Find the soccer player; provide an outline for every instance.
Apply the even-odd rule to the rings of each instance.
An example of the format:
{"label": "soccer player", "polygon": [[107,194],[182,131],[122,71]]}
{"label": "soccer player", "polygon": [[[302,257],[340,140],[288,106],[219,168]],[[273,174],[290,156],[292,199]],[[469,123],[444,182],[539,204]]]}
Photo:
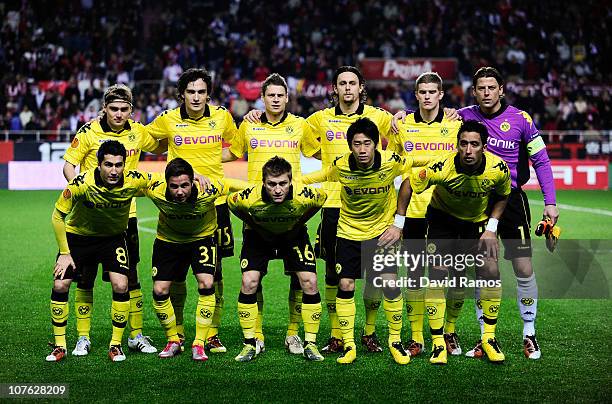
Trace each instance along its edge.
{"label": "soccer player", "polygon": [[[359,69],[353,66],[341,66],[335,71],[332,81],[332,107],[320,110],[306,118],[312,129],[312,142],[320,143],[320,154],[323,168],[330,167],[335,159],[349,151],[346,142],[347,128],[359,118],[366,117],[374,122],[384,137],[389,133],[392,115],[383,109],[366,105],[367,94],[365,86],[365,80]],[[341,203],[340,198],[340,185],[335,182],[324,182],[323,189],[329,197],[321,212],[321,222],[317,232],[315,247],[316,255],[326,261],[325,290],[325,299],[331,327],[331,335],[327,343],[322,349],[322,353],[343,353],[342,336],[335,305],[339,279],[335,269],[336,236]],[[361,339],[363,345],[371,352],[382,352],[382,347],[375,333],[376,316],[381,302],[381,294],[377,288],[364,294],[364,304],[366,312],[366,320]],[[257,120],[262,111],[252,111],[244,117],[248,121]],[[382,150],[380,141],[377,147]]]}
{"label": "soccer player", "polygon": [[[63,169],[64,176],[69,183],[76,177],[76,167],[80,166],[80,171],[94,170],[98,164],[96,154],[101,144],[108,140],[116,140],[122,143],[128,152],[124,168],[136,171],[141,151],[157,152],[159,142],[150,136],[143,125],[130,119],[133,108],[131,91],[126,85],[118,84],[106,89],[103,96],[103,114],[98,120],[94,120],[86,124],[78,131],[64,157],[65,163]],[[154,353],[158,350],[152,345],[150,339],[142,334],[143,322],[143,303],[141,287],[138,280],[137,265],[139,261],[139,243],[136,212],[136,202],[134,198],[130,210],[130,216],[127,227],[126,238],[129,256],[128,286],[130,297],[129,324],[131,329],[128,340],[128,348],[147,353]],[[91,347],[90,338],[91,319],[93,306],[93,289],[97,271],[97,267],[85,272],[92,278],[81,278],[77,285],[75,300],[76,324],[79,337],[72,355],[83,356],[88,354]],[[105,281],[108,272],[104,272]]]}
{"label": "soccer player", "polygon": [[[420,156],[430,159],[444,155],[455,149],[457,132],[461,124],[459,120],[450,121],[446,118],[440,103],[444,95],[441,76],[434,72],[425,72],[416,79],[415,86],[415,96],[419,105],[418,111],[407,115],[405,120],[398,122],[398,133],[391,135],[387,149],[395,152],[400,155],[413,156]],[[409,276],[417,281],[409,286],[406,293],[407,317],[411,325],[411,338],[407,345],[412,357],[416,356],[423,351],[424,344],[423,329],[423,324],[425,309],[425,289],[421,287],[418,281],[424,271],[423,267],[418,266],[410,269]],[[427,225],[425,214],[433,192],[433,187],[421,193],[412,196],[406,215],[406,219],[403,230],[403,240],[425,240]],[[450,346],[449,351],[455,354],[461,354],[454,342],[456,338],[454,331],[450,329],[449,334],[445,334],[445,339]],[[414,254],[418,254],[426,245],[422,243],[405,243],[409,251]],[[455,300],[447,308],[447,315],[456,313],[455,306]],[[454,326],[456,318],[450,319],[450,325]],[[456,289],[449,289],[448,294],[454,294]],[[412,172],[417,171],[417,167],[413,167]],[[411,174],[406,172],[405,178]]]}
{"label": "soccer player", "polygon": [[110,140],[103,143],[97,151],[98,167],[79,174],[68,184],[56,203],[52,218],[53,227],[59,248],[59,252],[54,272],[55,278],[51,298],[51,316],[55,340],[52,353],[46,357],[46,361],[60,361],[66,356],[66,331],[69,289],[72,281],[90,277],[87,271],[97,271],[97,267],[100,262],[104,271],[108,273],[113,292],[111,311],[112,333],[109,349],[109,356],[112,361],[124,361],[125,357],[121,345],[123,332],[127,322],[130,308],[130,296],[128,290],[129,253],[125,237],[132,197],[137,193],[149,185],[149,175],[131,169],[124,175],[126,148],[116,140]]}
{"label": "soccer player", "polygon": [[[284,78],[278,74],[274,73],[267,77],[262,85],[261,96],[265,106],[265,110],[258,123],[250,123],[246,120],[241,123],[238,133],[232,140],[231,147],[223,150],[223,161],[233,161],[248,153],[248,182],[256,184],[262,182],[262,167],[272,156],[281,155],[291,164],[294,180],[299,180],[301,175],[300,160],[300,152],[306,156],[311,157],[320,151],[318,143],[312,140],[310,125],[305,120],[286,111],[286,106],[288,102],[288,87]],[[291,271],[291,280],[289,298],[289,323],[285,341],[285,345],[288,351],[293,354],[303,354],[303,344],[298,334],[301,315],[302,290],[298,279],[295,273]],[[257,344],[260,350],[265,350],[264,337],[262,328],[263,314],[263,296],[260,284],[258,291],[258,321],[256,333]]]}
{"label": "soccer player", "polygon": [[[551,219],[553,223],[557,222],[559,213],[556,203],[556,195],[550,162],[545,145],[529,114],[510,105],[504,99],[504,81],[498,70],[492,67],[482,67],[474,74],[472,92],[478,104],[458,110],[459,115],[464,119],[474,119],[483,123],[488,129],[488,151],[503,159],[509,166],[511,175],[512,191],[499,225],[499,235],[505,247],[504,259],[511,260],[517,282],[517,302],[523,323],[523,344],[525,356],[530,359],[540,359],[541,351],[536,338],[535,321],[537,312],[538,290],[531,259],[532,253],[530,235],[530,227],[531,213],[526,195],[521,188],[529,179],[529,159],[534,167],[544,198],[543,216]],[[467,351],[466,356],[483,357],[480,341],[473,350]],[[477,303],[474,310],[483,331],[482,310]],[[394,123],[404,115],[400,111],[394,118]],[[476,289],[476,302],[478,302],[478,289]]]}
{"label": "soccer player", "polygon": [[[325,181],[339,181],[341,206],[339,216],[336,249],[335,254],[336,260],[335,267],[339,281],[339,288],[336,299],[336,308],[345,351],[336,359],[339,364],[349,364],[356,360],[356,347],[354,339],[355,305],[354,299],[355,279],[362,279],[362,249],[368,240],[377,240],[382,246],[388,246],[400,239],[405,216],[395,215],[397,202],[394,179],[411,169],[413,161],[412,157],[402,157],[390,151],[381,152],[376,149],[381,138],[376,124],[367,118],[360,118],[349,126],[346,134],[350,152],[336,159],[330,167],[303,177],[305,183]],[[409,364],[410,356],[404,349],[401,342],[403,300],[399,286],[383,288],[384,300],[383,305],[389,328],[388,346],[395,361],[399,364]],[[388,268],[385,277],[397,277],[397,268]],[[372,282],[368,273],[365,278],[368,283]]]}
{"label": "soccer player", "polygon": [[228,198],[230,210],[245,223],[243,242],[240,259],[242,272],[242,284],[238,300],[238,314],[244,337],[244,347],[235,360],[241,362],[248,362],[255,358],[259,353],[255,338],[255,330],[258,316],[257,297],[256,293],[261,277],[266,273],[269,260],[282,258],[284,262],[285,272],[295,272],[299,280],[303,293],[301,312],[305,333],[303,354],[306,359],[312,361],[322,361],[316,342],[321,313],[321,300],[317,285],[316,268],[316,259],[307,233],[306,222],[319,210],[326,200],[326,194],[322,191],[292,181],[292,167],[285,159],[275,156],[264,164],[262,171],[262,186],[254,186],[237,193],[230,194]]}
{"label": "soccer player", "polygon": [[154,307],[168,340],[166,347],[159,355],[162,359],[172,357],[182,352],[176,324],[176,317],[169,295],[170,288],[174,279],[184,279],[190,266],[197,280],[199,295],[196,311],[196,333],[192,348],[192,358],[197,361],[206,361],[205,343],[211,326],[215,308],[214,287],[214,275],[219,262],[217,258],[218,250],[216,235],[217,223],[215,201],[219,196],[228,194],[229,184],[220,180],[214,181],[209,189],[203,189],[194,183],[194,172],[192,166],[180,157],[169,162],[165,170],[165,176],[154,175],[150,186],[144,192],[160,210],[156,238],[154,242],[152,261],[153,291]]}
{"label": "soccer player", "polygon": [[[501,284],[497,262],[497,225],[506,205],[510,189],[510,176],[508,167],[502,159],[486,151],[488,134],[485,125],[469,119],[460,126],[457,137],[457,151],[429,162],[428,166],[411,174],[410,184],[415,193],[421,193],[431,187],[435,186],[427,211],[427,224],[428,252],[433,244],[438,255],[473,252],[463,244],[461,251],[454,244],[457,239],[476,240],[485,244],[489,258],[476,268],[478,278],[487,282],[488,287],[483,287],[480,301],[483,311],[484,328],[482,336],[482,348],[491,362],[500,362],[505,360],[495,336],[495,331],[501,297]],[[447,350],[443,335],[446,304],[443,287],[438,284],[426,288],[425,301],[433,342],[430,362],[444,365],[447,361]],[[429,280],[442,281],[447,278],[447,268],[435,264],[430,267]],[[406,205],[400,202],[410,199],[403,194],[411,195],[411,188],[403,182],[400,192],[399,213],[405,213]],[[491,204],[491,215],[485,214]]]}
{"label": "soccer player", "polygon": [[[180,77],[177,83],[177,90],[181,103],[180,107],[162,112],[155,120],[145,127],[154,138],[168,140],[168,161],[180,156],[190,163],[195,171],[215,181],[223,178],[222,158],[222,141],[230,141],[238,131],[231,115],[227,109],[221,106],[213,106],[208,103],[212,89],[212,79],[207,70],[192,68],[185,71]],[[216,233],[219,250],[218,259],[233,256],[234,240],[229,213],[225,197],[216,200],[217,218],[217,228]],[[227,352],[218,336],[218,330],[223,310],[223,286],[222,267],[221,262],[215,274],[215,294],[216,306],[206,348],[212,353]],[[175,279],[170,290],[171,300],[175,310],[178,332],[184,340],[183,311],[186,296],[186,288],[185,279]]]}

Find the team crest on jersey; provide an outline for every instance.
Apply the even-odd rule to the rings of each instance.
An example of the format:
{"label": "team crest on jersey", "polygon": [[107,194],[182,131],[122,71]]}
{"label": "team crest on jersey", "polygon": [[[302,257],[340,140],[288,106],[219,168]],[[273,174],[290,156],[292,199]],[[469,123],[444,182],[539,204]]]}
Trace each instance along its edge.
{"label": "team crest on jersey", "polygon": [[443,136],[447,136],[449,133],[449,129],[446,127],[442,127],[444,128],[441,128],[440,134]]}
{"label": "team crest on jersey", "polygon": [[129,134],[128,138],[130,142],[131,142],[135,141],[136,137],[132,132],[131,134]]}
{"label": "team crest on jersey", "polygon": [[286,133],[290,134],[294,132],[294,131],[293,127],[287,127],[286,129]]}
{"label": "team crest on jersey", "polygon": [[509,122],[507,121],[505,121],[500,124],[500,130],[504,132],[508,132],[511,128],[511,126]]}
{"label": "team crest on jersey", "polygon": [[79,145],[79,141],[77,137],[76,137],[72,140],[71,145],[72,148],[77,148]]}
{"label": "team crest on jersey", "polygon": [[379,180],[381,180],[381,181],[385,179],[386,175],[386,173],[382,172],[378,175]]}
{"label": "team crest on jersey", "polygon": [[70,199],[71,197],[71,193],[70,189],[66,188],[63,192],[62,194],[65,199]]}
{"label": "team crest on jersey", "polygon": [[211,121],[208,123],[210,128],[213,129],[216,127],[216,121]]}

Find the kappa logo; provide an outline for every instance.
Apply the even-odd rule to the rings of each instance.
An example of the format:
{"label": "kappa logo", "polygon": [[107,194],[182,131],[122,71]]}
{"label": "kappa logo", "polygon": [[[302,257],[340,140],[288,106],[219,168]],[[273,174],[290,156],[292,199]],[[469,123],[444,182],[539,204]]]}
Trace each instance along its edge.
{"label": "kappa logo", "polygon": [[432,316],[436,314],[437,312],[437,311],[436,307],[432,306],[428,306],[427,305],[426,310],[429,316]]}
{"label": "kappa logo", "polygon": [[321,312],[316,312],[312,314],[311,317],[312,320],[316,321],[320,320],[321,314]]}
{"label": "kappa logo", "polygon": [[528,306],[530,306],[534,304],[534,299],[532,298],[522,298],[520,301],[523,305]]}
{"label": "kappa logo", "polygon": [[434,173],[442,170],[446,161],[440,161],[436,163],[429,167]]}
{"label": "kappa logo", "polygon": [[53,307],[53,311],[52,309],[54,315],[58,316],[62,315],[64,311],[63,310],[62,308],[56,308],[58,307],[54,308]]}
{"label": "kappa logo", "polygon": [[492,313],[497,313],[499,310],[499,305],[491,305],[489,308],[489,312]]}
{"label": "kappa logo", "polygon": [[339,324],[341,327],[345,327],[348,326],[349,323],[348,320],[342,319],[343,320],[339,320]]}
{"label": "kappa logo", "polygon": [[250,313],[246,311],[239,311],[238,313],[240,318],[246,319],[250,317]]}
{"label": "kappa logo", "polygon": [[85,306],[81,305],[83,306],[78,306],[78,311],[80,315],[85,315],[89,313],[90,311],[90,310],[89,306],[83,305]]}
{"label": "kappa logo", "polygon": [[157,316],[159,320],[163,321],[167,320],[168,316],[166,313],[157,313]]}
{"label": "kappa logo", "polygon": [[300,195],[306,198],[315,199],[315,195],[313,191],[306,187],[304,187],[300,193],[297,195]]}
{"label": "kappa logo", "polygon": [[125,322],[126,318],[125,315],[117,313],[116,312],[113,316],[113,320],[117,322]]}
{"label": "kappa logo", "polygon": [[499,163],[492,167],[495,168],[499,168],[502,172],[506,173],[508,172],[508,168],[506,164],[502,161],[499,162]]}
{"label": "kappa logo", "polygon": [[499,127],[501,131],[506,132],[508,132],[511,128],[511,126],[509,122],[507,121],[505,121],[501,123]]}
{"label": "kappa logo", "polygon": [[207,319],[212,317],[212,314],[210,310],[203,308],[202,308],[199,313],[201,317]]}

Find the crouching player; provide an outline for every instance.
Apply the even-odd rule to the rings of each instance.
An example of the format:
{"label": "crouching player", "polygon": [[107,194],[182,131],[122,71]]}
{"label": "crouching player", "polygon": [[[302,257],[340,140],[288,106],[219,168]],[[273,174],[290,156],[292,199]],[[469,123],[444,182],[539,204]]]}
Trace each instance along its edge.
{"label": "crouching player", "polygon": [[84,277],[91,276],[87,271],[96,271],[100,262],[104,271],[108,273],[113,292],[111,309],[112,333],[109,349],[109,357],[113,362],[126,360],[121,346],[123,334],[128,318],[130,307],[130,296],[128,290],[128,278],[129,260],[125,237],[132,197],[150,184],[150,175],[132,169],[124,175],[126,148],[115,139],[102,143],[97,152],[98,167],[94,169],[86,171],[76,176],[66,187],[56,203],[52,218],[53,227],[59,248],[59,252],[54,271],[55,278],[51,298],[51,316],[55,341],[52,352],[45,359],[50,362],[62,360],[66,355],[66,327],[69,310],[68,305],[69,289],[73,280],[77,282]]}
{"label": "crouching player", "polygon": [[[410,186],[404,183],[400,189],[400,202],[397,213],[404,214],[408,205],[403,203],[412,192],[421,193],[431,187],[435,186],[426,214],[427,224],[428,253],[440,256],[481,252],[482,245],[486,246],[488,259],[481,258],[483,265],[476,265],[476,276],[488,286],[482,288],[480,303],[484,314],[484,327],[482,347],[491,362],[503,362],[504,356],[495,335],[495,331],[501,299],[501,283],[497,260],[498,247],[497,238],[497,223],[505,208],[510,190],[510,174],[507,164],[498,157],[486,151],[488,133],[486,127],[477,121],[470,120],[464,122],[458,130],[457,141],[457,151],[431,161],[426,168],[413,172],[410,178]],[[447,361],[447,350],[444,338],[444,323],[446,304],[443,285],[449,270],[435,261],[430,266],[429,275],[430,285],[425,292],[425,302],[433,343],[430,363],[444,365]],[[490,214],[486,214],[489,202],[493,205]],[[458,240],[465,240],[463,245],[459,248]]]}
{"label": "crouching player", "polygon": [[[166,347],[158,354],[162,358],[170,358],[180,353],[182,348],[176,322],[176,317],[170,297],[170,289],[174,279],[184,279],[190,266],[197,280],[199,295],[196,311],[196,334],[192,346],[192,359],[198,361],[208,360],[204,347],[212,322],[215,309],[215,297],[214,276],[219,264],[217,243],[215,237],[217,226],[217,216],[214,201],[220,196],[229,193],[229,180],[216,180],[205,190],[194,181],[194,170],[188,162],[181,158],[176,158],[169,162],[165,170],[165,179],[159,174],[153,175],[152,183],[144,192],[160,210],[156,237],[153,248],[152,267],[154,308],[168,339]],[[235,189],[244,189],[240,185],[241,181],[234,181]]]}
{"label": "crouching player", "polygon": [[301,313],[305,332],[303,356],[308,360],[319,361],[324,360],[317,347],[316,341],[321,315],[321,300],[317,285],[315,256],[307,232],[306,223],[322,206],[326,199],[326,194],[322,191],[292,182],[292,167],[285,159],[275,156],[266,162],[262,169],[263,186],[254,186],[232,194],[228,198],[229,209],[245,223],[240,261],[242,272],[242,284],[238,301],[239,320],[244,334],[244,347],[235,360],[241,362],[249,362],[259,354],[255,337],[255,332],[258,315],[257,298],[256,292],[261,277],[266,274],[269,259],[283,259],[286,272],[296,272],[303,292]]}

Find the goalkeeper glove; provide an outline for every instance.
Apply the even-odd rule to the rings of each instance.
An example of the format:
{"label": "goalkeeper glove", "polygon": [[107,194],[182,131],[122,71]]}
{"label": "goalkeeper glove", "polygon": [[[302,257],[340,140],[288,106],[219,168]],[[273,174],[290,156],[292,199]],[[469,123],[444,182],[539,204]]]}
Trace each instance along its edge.
{"label": "goalkeeper glove", "polygon": [[546,239],[546,246],[550,252],[554,252],[556,245],[561,233],[561,229],[559,226],[555,226],[550,218],[545,215],[542,220],[538,224],[536,228],[535,233],[538,237],[544,235]]}

